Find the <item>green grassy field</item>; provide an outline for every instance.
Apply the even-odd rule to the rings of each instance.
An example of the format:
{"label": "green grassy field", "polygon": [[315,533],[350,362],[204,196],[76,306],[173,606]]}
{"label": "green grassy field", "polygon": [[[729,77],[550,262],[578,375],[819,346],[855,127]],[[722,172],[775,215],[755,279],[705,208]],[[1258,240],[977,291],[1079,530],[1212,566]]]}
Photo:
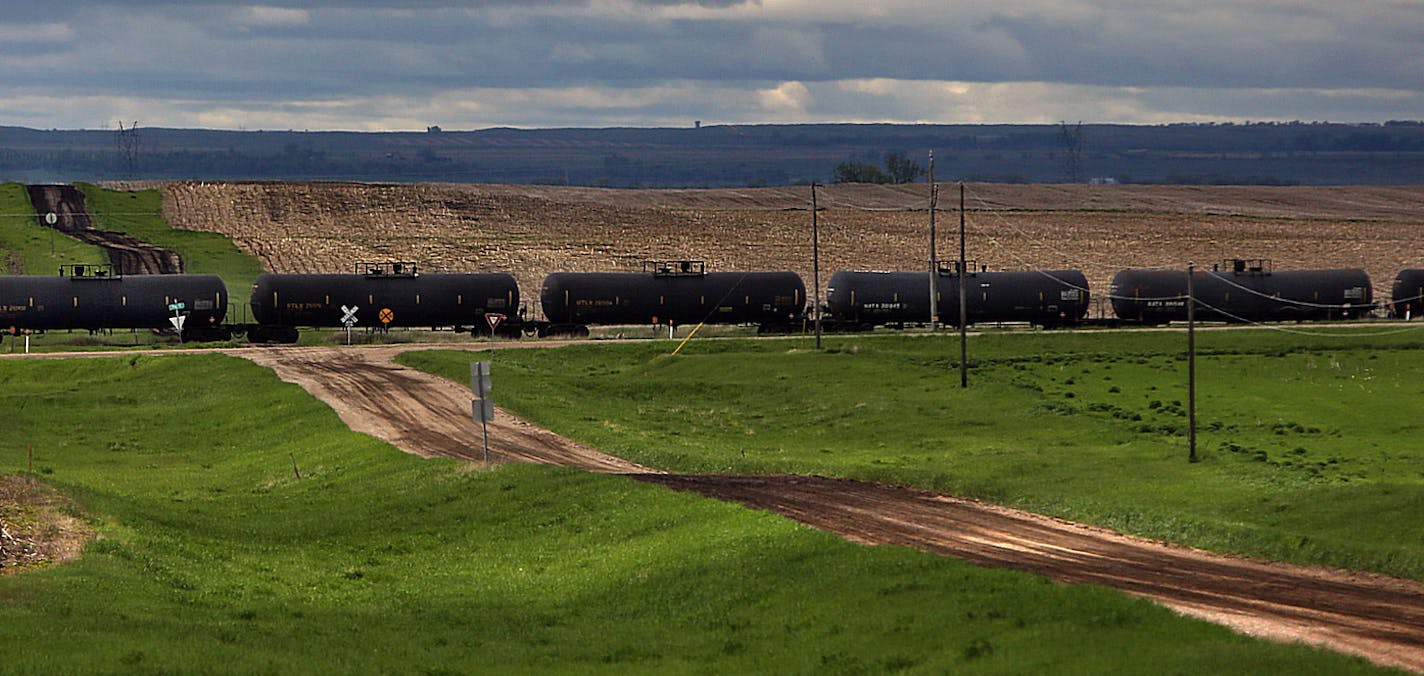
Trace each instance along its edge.
{"label": "green grassy field", "polygon": [[156,190],[132,191],[117,191],[100,188],[91,184],[79,183],[77,187],[84,193],[87,208],[96,227],[126,233],[146,242],[177,252],[183,259],[186,272],[194,274],[216,274],[223,278],[233,303],[246,304],[254,278],[263,271],[260,261],[255,257],[242,253],[230,239],[221,234],[174,229],[163,219],[160,193]]}
{"label": "green grassy field", "polygon": [[[1369,570],[1424,580],[1424,449],[1414,442],[1422,427],[1414,413],[1424,401],[1424,334],[1413,329],[1397,335],[1346,338],[1243,331],[1200,332],[1198,369],[1199,463],[1187,463],[1185,335],[1178,332],[986,335],[971,339],[971,388],[959,389],[957,340],[946,336],[832,337],[825,352],[804,349],[805,341],[696,341],[673,359],[671,342],[630,345],[581,345],[551,350],[502,350],[495,356],[495,402],[558,432],[645,465],[687,471],[815,473],[919,486],[1224,552]],[[404,355],[405,362],[467,383],[470,354],[429,352]],[[1371,335],[1380,329],[1325,327],[1310,330]]]}
{"label": "green grassy field", "polygon": [[[897,671],[991,673],[1075,672],[1342,673],[1372,670],[1365,662],[1315,650],[1256,641],[1111,591],[973,566],[903,548],[857,546],[774,516],[621,478],[543,466],[515,465],[490,468],[416,458],[344,427],[328,407],[248,361],[217,355],[130,357],[0,364],[0,404],[7,413],[0,472],[22,469],[26,444],[34,444],[36,475],[60,488],[101,535],[78,561],[0,579],[0,643],[6,672],[173,672],[848,673]],[[514,366],[501,365],[499,388],[511,384]]]}
{"label": "green grassy field", "polygon": [[18,183],[2,183],[0,187],[0,274],[56,275],[61,264],[102,264],[108,262],[108,257],[101,249],[83,243],[39,224],[24,186]]}

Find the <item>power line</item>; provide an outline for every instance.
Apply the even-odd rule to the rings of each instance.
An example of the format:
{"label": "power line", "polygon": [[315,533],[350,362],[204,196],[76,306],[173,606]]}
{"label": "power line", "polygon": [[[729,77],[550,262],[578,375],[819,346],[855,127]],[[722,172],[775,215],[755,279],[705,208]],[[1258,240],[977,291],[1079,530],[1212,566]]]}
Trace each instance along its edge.
{"label": "power line", "polygon": [[1339,333],[1331,333],[1323,331],[1308,331],[1295,329],[1277,324],[1269,324],[1239,316],[1197,299],[1196,304],[1226,317],[1238,323],[1250,325],[1255,328],[1305,336],[1338,338],[1377,337],[1395,335],[1415,331],[1424,330],[1424,324],[1385,331],[1366,333],[1358,331],[1351,331]]}
{"label": "power line", "polygon": [[1225,276],[1219,274],[1214,277],[1234,287],[1263,298],[1274,300],[1281,303],[1321,309],[1355,309],[1376,307],[1375,303],[1363,304],[1325,304],[1302,301],[1270,295],[1240,284]]}

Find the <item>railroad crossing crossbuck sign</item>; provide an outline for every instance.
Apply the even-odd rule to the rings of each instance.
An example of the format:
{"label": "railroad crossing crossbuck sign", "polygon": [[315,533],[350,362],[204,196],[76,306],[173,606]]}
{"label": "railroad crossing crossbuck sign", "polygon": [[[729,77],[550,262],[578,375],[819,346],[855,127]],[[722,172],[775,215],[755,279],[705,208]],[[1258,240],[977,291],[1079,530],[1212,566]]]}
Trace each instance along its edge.
{"label": "railroad crossing crossbuck sign", "polygon": [[342,304],[341,308],[343,315],[341,322],[345,327],[348,346],[351,342],[351,329],[358,321],[356,317],[356,313],[360,306],[356,306],[348,307]]}

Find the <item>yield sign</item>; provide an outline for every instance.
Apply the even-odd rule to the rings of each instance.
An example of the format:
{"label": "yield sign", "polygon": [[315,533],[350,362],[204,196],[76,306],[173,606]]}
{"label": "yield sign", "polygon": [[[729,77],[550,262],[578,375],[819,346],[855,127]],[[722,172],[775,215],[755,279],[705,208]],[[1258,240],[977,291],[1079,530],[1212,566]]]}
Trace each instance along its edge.
{"label": "yield sign", "polygon": [[493,332],[502,321],[506,319],[506,315],[498,313],[486,313],[485,318],[492,332]]}
{"label": "yield sign", "polygon": [[182,331],[184,325],[187,317],[187,315],[176,315],[168,319],[177,331]]}
{"label": "yield sign", "polygon": [[343,316],[340,322],[345,326],[349,327],[357,323],[356,313],[360,306],[356,306],[348,307],[342,304],[341,309]]}

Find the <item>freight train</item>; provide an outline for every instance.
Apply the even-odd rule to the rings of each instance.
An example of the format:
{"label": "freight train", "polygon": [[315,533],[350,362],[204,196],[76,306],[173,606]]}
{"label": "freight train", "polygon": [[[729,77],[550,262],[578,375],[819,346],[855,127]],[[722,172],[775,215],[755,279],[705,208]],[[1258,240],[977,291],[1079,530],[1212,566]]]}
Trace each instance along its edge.
{"label": "freight train", "polygon": [[[513,276],[506,274],[425,274],[410,262],[360,263],[353,274],[262,274],[256,279],[249,299],[251,322],[239,322],[228,318],[229,297],[221,279],[213,275],[115,275],[95,266],[66,266],[57,277],[0,276],[0,327],[13,334],[66,329],[145,329],[179,331],[185,340],[222,340],[243,332],[253,342],[295,342],[302,327],[448,327],[477,334],[497,329],[501,335],[587,335],[590,325],[676,325],[703,323],[755,325],[762,333],[798,330],[812,317],[803,280],[794,272],[709,272],[700,260],[648,262],[641,273],[556,272],[546,276],[539,295],[543,319],[529,318]],[[1198,319],[1230,322],[1331,320],[1361,317],[1381,308],[1406,319],[1424,310],[1424,270],[1403,270],[1395,280],[1393,302],[1377,309],[1368,275],[1360,269],[1277,271],[1265,260],[1236,259],[1197,273],[1191,278]],[[964,266],[965,316],[968,323],[1024,322],[1045,327],[1072,326],[1097,321],[1087,319],[1091,296],[1085,275],[1079,270],[991,271]],[[821,319],[830,330],[860,330],[930,323],[931,275],[927,272],[839,271],[831,276]],[[1185,271],[1128,269],[1115,275],[1108,295],[1117,323],[1158,324],[1187,319],[1188,277]],[[960,322],[958,266],[937,270],[933,282],[938,318],[945,325]]]}

